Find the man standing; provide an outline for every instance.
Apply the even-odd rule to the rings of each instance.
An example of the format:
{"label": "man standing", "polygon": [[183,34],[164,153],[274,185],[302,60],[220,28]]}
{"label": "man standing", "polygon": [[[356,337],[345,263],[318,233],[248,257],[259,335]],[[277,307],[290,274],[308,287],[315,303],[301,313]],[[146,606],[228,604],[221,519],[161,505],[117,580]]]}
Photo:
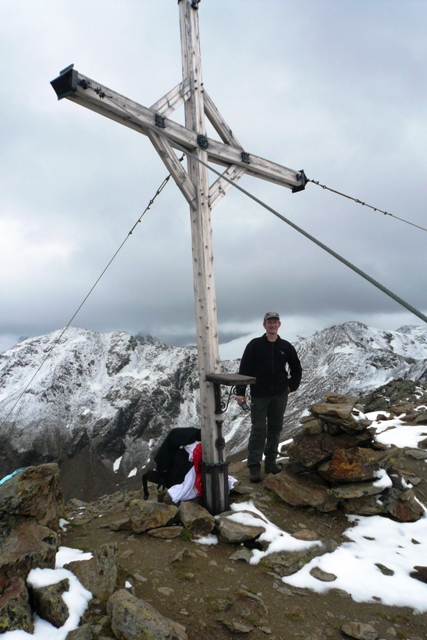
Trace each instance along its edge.
{"label": "man standing", "polygon": [[[242,357],[239,372],[244,375],[256,377],[256,384],[251,386],[251,416],[252,424],[248,446],[248,458],[247,465],[250,470],[250,482],[260,482],[261,478],[260,473],[262,456],[265,455],[265,472],[275,474],[282,470],[276,464],[280,436],[283,424],[283,419],[289,393],[297,390],[301,380],[302,370],[300,362],[295,349],[290,343],[279,336],[278,331],[281,325],[279,314],[275,312],[266,312],[263,323],[266,333],[261,337],[251,340],[247,346]],[[245,386],[237,386],[237,403],[241,406],[245,399]],[[289,377],[287,366],[290,373]]]}

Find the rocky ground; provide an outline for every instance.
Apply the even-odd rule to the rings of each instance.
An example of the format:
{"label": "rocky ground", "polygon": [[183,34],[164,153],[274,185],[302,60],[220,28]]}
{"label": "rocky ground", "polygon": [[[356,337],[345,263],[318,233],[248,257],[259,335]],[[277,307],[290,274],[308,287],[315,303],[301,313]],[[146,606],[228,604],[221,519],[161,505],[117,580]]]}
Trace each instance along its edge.
{"label": "rocky ground", "polygon": [[[357,638],[403,639],[416,640],[427,638],[427,614],[416,614],[409,608],[391,607],[378,603],[355,603],[347,593],[336,590],[321,595],[308,590],[287,587],[273,571],[259,565],[253,566],[235,556],[237,550],[244,550],[243,546],[221,541],[216,545],[208,546],[195,543],[185,528],[176,539],[164,539],[145,533],[137,534],[128,529],[112,531],[110,525],[126,518],[130,499],[143,497],[140,493],[119,491],[91,503],[83,503],[72,499],[66,506],[67,531],[60,534],[60,544],[90,552],[105,542],[118,544],[119,586],[124,587],[126,582],[131,583],[130,591],[139,598],[152,604],[160,613],[185,626],[189,640],[226,640],[240,633],[252,639],[289,640],[300,638],[315,640],[347,638],[345,630]],[[342,535],[349,526],[346,516],[340,511],[321,513],[311,508],[290,507],[265,486],[264,481],[255,485],[250,483],[247,469],[243,463],[235,461],[230,465],[230,473],[241,481],[237,492],[232,494],[231,501],[246,501],[250,499],[275,525],[292,534],[308,528],[321,540],[333,540],[340,545],[346,538]],[[397,465],[423,480],[415,487],[416,496],[427,505],[427,466],[425,461],[414,459],[401,450]],[[105,605],[93,599],[85,615],[85,621],[95,625],[100,638],[114,637],[105,614]],[[156,491],[151,490],[150,500],[157,500]]]}

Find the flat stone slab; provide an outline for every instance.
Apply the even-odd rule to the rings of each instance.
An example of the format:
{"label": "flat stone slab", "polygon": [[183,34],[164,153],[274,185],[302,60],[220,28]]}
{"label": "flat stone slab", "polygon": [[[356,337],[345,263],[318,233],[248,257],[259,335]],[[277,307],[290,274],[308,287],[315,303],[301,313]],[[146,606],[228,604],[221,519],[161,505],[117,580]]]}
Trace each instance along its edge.
{"label": "flat stone slab", "polygon": [[265,481],[265,486],[273,491],[283,500],[287,503],[293,506],[311,506],[323,512],[327,512],[335,510],[338,504],[338,499],[330,493],[328,487],[317,474],[312,476],[292,474],[284,470],[278,474],[268,476]]}
{"label": "flat stone slab", "polygon": [[329,490],[331,494],[340,499],[360,498],[366,496],[379,494],[383,491],[383,487],[375,486],[374,482],[367,481],[363,482],[334,486]]}

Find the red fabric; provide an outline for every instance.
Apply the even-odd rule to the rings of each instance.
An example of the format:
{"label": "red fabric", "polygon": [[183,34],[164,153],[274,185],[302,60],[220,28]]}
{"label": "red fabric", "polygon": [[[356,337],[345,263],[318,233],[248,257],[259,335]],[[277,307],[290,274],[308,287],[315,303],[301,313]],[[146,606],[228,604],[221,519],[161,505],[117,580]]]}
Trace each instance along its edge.
{"label": "red fabric", "polygon": [[200,443],[193,449],[193,459],[194,467],[196,474],[195,486],[198,491],[198,496],[202,496],[203,494],[202,475],[201,471],[202,453],[202,444]]}

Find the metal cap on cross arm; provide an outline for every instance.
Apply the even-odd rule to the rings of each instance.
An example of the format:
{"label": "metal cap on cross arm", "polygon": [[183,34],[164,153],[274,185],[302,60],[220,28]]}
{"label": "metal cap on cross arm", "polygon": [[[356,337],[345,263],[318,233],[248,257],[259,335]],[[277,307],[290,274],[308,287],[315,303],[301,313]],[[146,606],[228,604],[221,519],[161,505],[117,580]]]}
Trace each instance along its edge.
{"label": "metal cap on cross arm", "polygon": [[50,82],[59,100],[67,97],[71,95],[77,91],[78,72],[72,67],[74,67],[73,63],[65,68],[61,71],[59,76]]}

